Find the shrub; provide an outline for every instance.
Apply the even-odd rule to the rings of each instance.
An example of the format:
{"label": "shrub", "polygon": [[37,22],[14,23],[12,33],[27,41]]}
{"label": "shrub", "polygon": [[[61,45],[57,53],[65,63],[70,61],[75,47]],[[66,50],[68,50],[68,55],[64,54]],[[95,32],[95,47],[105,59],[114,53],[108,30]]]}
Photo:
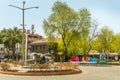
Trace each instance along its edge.
{"label": "shrub", "polygon": [[6,71],[10,69],[10,65],[7,63],[2,63],[0,64],[1,70]]}
{"label": "shrub", "polygon": [[15,66],[20,65],[23,66],[24,64],[24,62],[14,61],[13,62],[14,66],[17,67]]}

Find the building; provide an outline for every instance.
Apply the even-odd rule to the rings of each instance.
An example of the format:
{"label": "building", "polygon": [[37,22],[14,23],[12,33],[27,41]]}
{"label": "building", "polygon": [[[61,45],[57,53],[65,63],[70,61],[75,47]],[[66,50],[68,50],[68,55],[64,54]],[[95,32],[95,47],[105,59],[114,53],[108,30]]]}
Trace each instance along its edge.
{"label": "building", "polygon": [[38,34],[36,34],[28,33],[28,44],[38,40],[44,39],[42,38],[44,37]]}
{"label": "building", "polygon": [[47,41],[44,39],[40,39],[42,40],[38,40],[33,42],[28,45],[31,46],[31,54],[32,52],[41,53],[47,53],[48,51]]}
{"label": "building", "polygon": [[58,54],[57,48],[58,44],[55,40],[55,42],[51,42],[51,43],[46,39],[43,38],[43,39],[36,41],[33,42],[28,45],[31,46],[31,50],[30,53],[44,54],[51,53],[55,58],[56,63],[57,62],[60,61],[60,56]]}
{"label": "building", "polygon": [[28,45],[31,46],[31,53],[35,52],[38,53],[44,53],[42,54],[47,53],[52,53],[56,52],[57,48],[57,43],[55,41],[54,46],[55,44],[54,48],[52,45],[51,48],[47,39],[40,39],[42,40],[38,40],[33,42]]}
{"label": "building", "polygon": [[[39,40],[43,39],[43,36],[42,36],[38,34],[28,33],[28,44],[32,43]],[[31,48],[32,50],[31,46],[28,45],[27,51],[29,56],[30,52],[31,54]]]}
{"label": "building", "polygon": [[[28,35],[28,45],[30,48],[30,53],[55,53],[56,52],[58,43],[60,40],[59,38],[52,38],[52,40],[51,40],[47,38],[43,38],[42,36],[34,35],[36,37],[40,37],[35,39],[36,40],[32,39],[33,35],[31,36],[32,35]],[[35,41],[30,41],[33,40]]]}

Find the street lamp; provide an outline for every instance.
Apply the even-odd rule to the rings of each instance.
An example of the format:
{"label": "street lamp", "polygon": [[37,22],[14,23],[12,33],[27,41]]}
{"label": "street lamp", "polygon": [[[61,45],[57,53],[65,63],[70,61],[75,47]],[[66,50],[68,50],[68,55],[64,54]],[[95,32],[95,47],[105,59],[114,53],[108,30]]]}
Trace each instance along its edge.
{"label": "street lamp", "polygon": [[[23,13],[22,18],[23,18],[22,23],[23,28],[22,37],[22,46],[23,50],[22,48],[23,52],[22,50],[23,54],[24,52],[23,48],[24,50],[24,35],[25,29],[24,18],[24,14],[25,10],[27,10],[31,9],[36,8],[36,9],[40,7],[31,7],[25,8],[25,1],[23,1],[23,7],[22,8],[17,6],[11,5],[9,5],[9,6],[22,10],[22,15]],[[25,53],[23,58],[25,61],[24,57],[26,56]]]}
{"label": "street lamp", "polygon": [[60,62],[62,62],[62,57],[61,57],[63,54],[63,52],[58,52],[58,54],[60,57]]}
{"label": "street lamp", "polygon": [[26,36],[25,47],[25,67],[27,63],[27,51],[28,39],[28,34],[26,32]]}

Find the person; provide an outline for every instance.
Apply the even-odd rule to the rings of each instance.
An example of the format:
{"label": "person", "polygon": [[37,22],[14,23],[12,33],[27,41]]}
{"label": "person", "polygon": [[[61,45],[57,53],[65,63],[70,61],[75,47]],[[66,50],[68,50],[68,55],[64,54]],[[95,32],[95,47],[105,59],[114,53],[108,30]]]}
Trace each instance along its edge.
{"label": "person", "polygon": [[85,59],[85,60],[87,63],[89,59],[88,55]]}
{"label": "person", "polygon": [[44,55],[41,59],[41,64],[43,64],[47,61],[45,61],[45,57]]}
{"label": "person", "polygon": [[114,57],[115,61],[118,61],[118,56],[116,56]]}
{"label": "person", "polygon": [[82,58],[82,62],[86,61],[84,59],[84,55]]}

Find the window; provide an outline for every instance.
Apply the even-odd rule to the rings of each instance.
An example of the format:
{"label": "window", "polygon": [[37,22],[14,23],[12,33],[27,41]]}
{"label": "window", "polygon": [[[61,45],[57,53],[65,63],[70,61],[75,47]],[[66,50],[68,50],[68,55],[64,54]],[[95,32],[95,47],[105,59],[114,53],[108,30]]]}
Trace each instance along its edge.
{"label": "window", "polygon": [[42,48],[40,44],[39,48],[41,51]]}
{"label": "window", "polygon": [[46,46],[44,44],[43,46],[43,51],[45,51],[46,50]]}

